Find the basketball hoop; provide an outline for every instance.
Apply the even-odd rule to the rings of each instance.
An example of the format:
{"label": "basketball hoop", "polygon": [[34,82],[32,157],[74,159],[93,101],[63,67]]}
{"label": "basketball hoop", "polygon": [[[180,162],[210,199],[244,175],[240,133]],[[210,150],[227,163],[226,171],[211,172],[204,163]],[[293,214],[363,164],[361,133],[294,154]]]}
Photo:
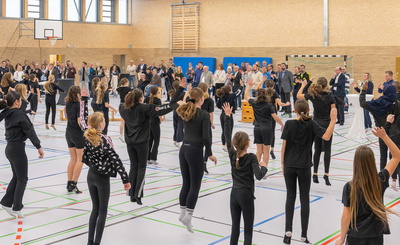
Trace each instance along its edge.
{"label": "basketball hoop", "polygon": [[51,36],[47,37],[48,41],[49,39],[51,44],[53,47],[55,45],[58,38],[57,36]]}

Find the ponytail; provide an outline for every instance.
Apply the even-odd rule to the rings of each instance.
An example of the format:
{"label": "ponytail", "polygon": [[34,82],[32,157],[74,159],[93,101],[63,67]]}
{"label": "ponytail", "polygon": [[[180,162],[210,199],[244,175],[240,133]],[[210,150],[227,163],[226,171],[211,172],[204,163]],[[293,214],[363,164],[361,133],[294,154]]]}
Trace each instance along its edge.
{"label": "ponytail", "polygon": [[185,104],[182,105],[178,107],[176,111],[179,116],[185,121],[189,121],[194,118],[197,112],[197,108],[195,104],[196,103],[201,99],[204,95],[203,91],[199,88],[193,88],[190,92],[189,96],[190,96],[191,99]]}
{"label": "ponytail", "polygon": [[14,91],[10,91],[5,97],[5,98],[0,100],[0,110],[1,110],[12,107],[16,101],[21,99],[21,95],[18,92]]}
{"label": "ponytail", "polygon": [[266,91],[265,89],[261,88],[260,87],[257,91],[257,97],[256,101],[261,103],[262,102],[271,102],[270,97],[267,96]]}
{"label": "ponytail", "polygon": [[51,84],[52,83],[54,83],[54,79],[55,79],[54,75],[50,75],[48,78],[48,80],[44,85],[45,90],[47,93],[52,94],[54,92],[52,87]]}
{"label": "ponytail", "polygon": [[322,93],[327,89],[328,83],[326,78],[325,77],[322,77],[318,78],[317,82],[312,84],[311,85],[308,90],[308,92],[313,98],[318,97],[319,99],[323,99]]}
{"label": "ponytail", "polygon": [[297,114],[300,115],[299,119],[302,123],[306,123],[308,121],[312,119],[312,117],[308,114],[309,110],[309,106],[307,101],[302,99],[298,99],[295,104],[295,109]]}
{"label": "ponytail", "polygon": [[97,129],[104,120],[104,116],[102,112],[95,112],[88,117],[88,120],[89,128],[85,130],[84,137],[94,146],[99,146],[102,141],[101,134],[102,136],[102,131],[101,131]]}
{"label": "ponytail", "polygon": [[216,94],[218,98],[219,97],[221,98],[229,94],[230,93],[232,88],[230,87],[232,86],[226,85],[222,87],[221,88],[216,90]]}
{"label": "ponytail", "polygon": [[208,91],[209,87],[208,84],[204,83],[200,83],[198,86],[198,88],[202,89],[202,90],[204,93],[204,97],[205,99],[209,98],[209,94]]}
{"label": "ponytail", "polygon": [[150,93],[149,104],[153,104],[154,100],[154,99],[156,96],[158,92],[158,87],[156,86],[154,86],[150,88]]}
{"label": "ponytail", "polygon": [[236,132],[232,140],[232,144],[234,147],[236,151],[236,160],[235,165],[236,169],[240,169],[239,162],[240,156],[247,148],[248,147],[250,138],[249,138],[248,134],[242,131]]}
{"label": "ponytail", "polygon": [[101,84],[99,89],[96,90],[96,95],[97,99],[96,100],[96,104],[102,104],[103,102],[104,95],[106,92],[107,88],[106,84]]}
{"label": "ponytail", "polygon": [[143,93],[142,90],[138,89],[135,89],[126,95],[125,100],[124,107],[125,109],[129,109],[134,106],[140,103],[140,99],[143,97]]}

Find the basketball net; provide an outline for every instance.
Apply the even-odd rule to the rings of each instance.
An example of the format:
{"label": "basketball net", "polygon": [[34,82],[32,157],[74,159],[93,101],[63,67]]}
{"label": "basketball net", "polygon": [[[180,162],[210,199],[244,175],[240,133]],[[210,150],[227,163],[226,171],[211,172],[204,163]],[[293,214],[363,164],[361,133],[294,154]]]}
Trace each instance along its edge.
{"label": "basketball net", "polygon": [[49,39],[51,44],[53,47],[55,45],[58,38],[59,37],[54,36],[52,37],[47,37],[48,41]]}

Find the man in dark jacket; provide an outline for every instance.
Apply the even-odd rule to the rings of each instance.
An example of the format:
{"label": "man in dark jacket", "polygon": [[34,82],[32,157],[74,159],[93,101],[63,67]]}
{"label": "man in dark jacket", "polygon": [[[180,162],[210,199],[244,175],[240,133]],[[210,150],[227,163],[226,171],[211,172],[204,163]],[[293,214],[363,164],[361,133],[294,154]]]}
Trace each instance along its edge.
{"label": "man in dark jacket", "polygon": [[[344,101],[345,95],[346,97],[345,89],[346,79],[345,75],[340,71],[342,71],[341,67],[336,67],[335,70],[335,74],[333,78],[331,79],[330,83],[331,89],[334,95],[338,97],[340,99]],[[338,111],[338,121],[335,123],[338,124],[343,125],[345,120],[344,115],[344,105],[339,105],[341,104],[336,103],[336,107]]]}

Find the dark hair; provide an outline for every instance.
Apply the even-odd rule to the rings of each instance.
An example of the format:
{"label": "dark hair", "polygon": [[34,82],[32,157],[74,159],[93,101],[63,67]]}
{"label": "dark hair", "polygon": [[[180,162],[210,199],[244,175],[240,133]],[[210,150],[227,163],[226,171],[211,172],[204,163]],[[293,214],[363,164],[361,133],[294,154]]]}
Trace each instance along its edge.
{"label": "dark hair", "polygon": [[14,91],[10,91],[5,97],[5,98],[0,100],[0,110],[6,109],[7,108],[12,107],[16,100],[20,100],[21,99],[21,95],[18,92]]}
{"label": "dark hair", "polygon": [[240,169],[239,162],[239,157],[244,150],[246,150],[247,147],[250,139],[247,133],[246,133],[242,131],[238,131],[240,132],[236,132],[232,140],[232,144],[234,147],[236,151],[236,169]]}
{"label": "dark hair", "polygon": [[29,79],[30,81],[34,81],[36,77],[36,75],[35,74],[31,74],[30,76],[29,74]]}
{"label": "dark hair", "polygon": [[269,79],[266,82],[266,88],[267,86],[266,92],[266,96],[270,98],[273,96],[274,96],[275,91],[274,86],[275,88],[275,82],[273,80]]}
{"label": "dark hair", "polygon": [[154,102],[154,98],[157,96],[159,87],[155,86],[152,86],[150,89],[150,90],[149,104],[152,104]]}
{"label": "dark hair", "polygon": [[92,92],[96,93],[95,92],[96,88],[97,88],[99,81],[100,83],[100,78],[98,77],[94,77],[92,80]]}
{"label": "dark hair", "polygon": [[139,104],[140,100],[143,96],[143,94],[142,90],[138,89],[135,89],[127,94],[125,98],[124,108],[127,109],[129,109],[137,104]]}
{"label": "dark hair", "polygon": [[309,107],[309,105],[307,101],[302,99],[298,99],[295,104],[295,107],[296,113],[300,115],[299,121],[303,123],[305,123],[310,120],[312,119],[312,117],[308,115]]}
{"label": "dark hair", "polygon": [[256,101],[261,103],[264,102],[271,102],[271,101],[270,97],[268,97],[265,89],[261,88],[260,87],[257,91],[257,96]]}
{"label": "dark hair", "polygon": [[65,99],[65,102],[78,102],[80,98],[79,97],[78,95],[80,95],[81,91],[80,87],[76,85],[74,85],[69,88],[67,95]]}
{"label": "dark hair", "polygon": [[301,65],[300,66],[300,67],[304,67],[305,69],[305,65],[303,64]]}
{"label": "dark hair", "polygon": [[400,82],[398,81],[394,81],[392,85],[396,87],[396,92],[399,93],[400,93]]}
{"label": "dark hair", "polygon": [[10,82],[11,83],[14,81],[10,78],[12,78],[12,73],[10,72],[5,73],[2,77],[1,82],[1,86],[5,88],[10,86]]}
{"label": "dark hair", "polygon": [[172,97],[176,94],[175,93],[180,86],[179,80],[175,80],[172,84],[172,88],[174,88],[169,91],[168,92],[171,97]]}
{"label": "dark hair", "polygon": [[199,61],[201,62],[198,62],[198,64],[202,64],[203,66],[203,62]]}
{"label": "dark hair", "polygon": [[222,87],[221,88],[216,90],[216,94],[218,98],[219,97],[221,98],[229,94],[230,93],[232,88],[230,87],[232,86],[226,85]]}
{"label": "dark hair", "polygon": [[393,72],[389,70],[390,71],[385,71],[385,74],[387,74],[391,76],[393,76]]}

